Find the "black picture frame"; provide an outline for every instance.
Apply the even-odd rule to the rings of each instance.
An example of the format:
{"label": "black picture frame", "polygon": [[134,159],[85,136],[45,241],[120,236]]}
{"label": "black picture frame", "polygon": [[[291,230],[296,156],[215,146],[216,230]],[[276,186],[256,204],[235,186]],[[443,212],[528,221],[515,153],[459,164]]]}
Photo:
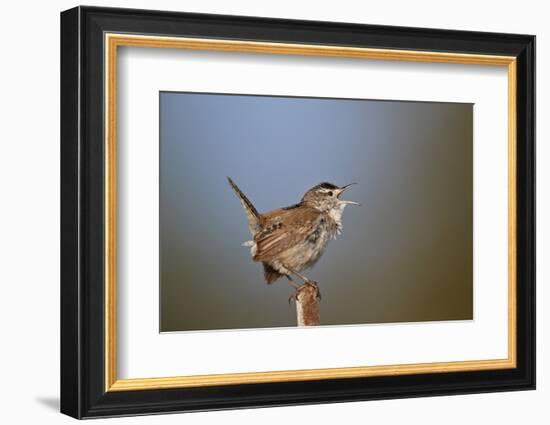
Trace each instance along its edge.
{"label": "black picture frame", "polygon": [[[77,7],[61,13],[61,412],[76,418],[82,418],[320,403],[535,389],[535,36],[528,35],[489,33],[321,22],[91,7]],[[517,63],[517,368],[510,369],[286,382],[113,392],[105,391],[104,294],[104,144],[104,36],[106,32],[132,33],[287,43],[303,43],[325,45],[515,56]]]}

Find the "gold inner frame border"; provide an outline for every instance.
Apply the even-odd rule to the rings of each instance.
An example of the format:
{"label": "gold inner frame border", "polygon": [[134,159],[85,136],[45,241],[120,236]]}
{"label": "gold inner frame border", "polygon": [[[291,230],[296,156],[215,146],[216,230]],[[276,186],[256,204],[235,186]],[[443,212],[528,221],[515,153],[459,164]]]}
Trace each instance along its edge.
{"label": "gold inner frame border", "polygon": [[[517,324],[516,319],[516,270],[517,248],[516,211],[517,196],[516,189],[516,138],[516,88],[517,84],[516,57],[505,56],[353,47],[212,39],[106,33],[104,37],[105,55],[104,69],[105,73],[105,123],[104,136],[105,158],[105,184],[104,188],[105,212],[105,267],[104,280],[105,298],[104,311],[105,364],[104,375],[105,391],[126,391],[245,384],[365,377],[505,369],[515,368],[517,364],[516,341]],[[419,62],[505,66],[508,73],[508,357],[504,359],[442,362],[296,370],[162,377],[117,379],[116,268],[117,261],[116,248],[116,186],[117,68],[117,52],[119,46],[181,49],[271,54],[332,57]]]}

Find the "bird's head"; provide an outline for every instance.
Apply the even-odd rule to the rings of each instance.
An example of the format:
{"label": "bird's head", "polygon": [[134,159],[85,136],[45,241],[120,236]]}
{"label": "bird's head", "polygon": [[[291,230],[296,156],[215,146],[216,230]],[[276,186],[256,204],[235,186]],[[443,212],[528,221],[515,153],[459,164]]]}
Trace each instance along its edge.
{"label": "bird's head", "polygon": [[348,205],[361,205],[356,202],[340,199],[340,197],[346,189],[355,183],[348,184],[344,186],[340,187],[328,182],[323,182],[309,189],[304,195],[301,202],[318,210],[324,212],[328,212],[331,210],[336,209],[341,211]]}

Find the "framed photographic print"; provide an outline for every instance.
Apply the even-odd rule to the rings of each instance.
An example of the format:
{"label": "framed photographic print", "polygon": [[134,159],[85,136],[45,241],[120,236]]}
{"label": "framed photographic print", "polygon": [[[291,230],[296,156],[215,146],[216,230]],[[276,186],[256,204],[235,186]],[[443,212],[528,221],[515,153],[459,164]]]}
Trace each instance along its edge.
{"label": "framed photographic print", "polygon": [[535,387],[535,212],[534,151],[535,36],[119,9],[79,7],[61,13],[61,191],[62,195],[61,362],[61,412],[81,418],[530,389]]}

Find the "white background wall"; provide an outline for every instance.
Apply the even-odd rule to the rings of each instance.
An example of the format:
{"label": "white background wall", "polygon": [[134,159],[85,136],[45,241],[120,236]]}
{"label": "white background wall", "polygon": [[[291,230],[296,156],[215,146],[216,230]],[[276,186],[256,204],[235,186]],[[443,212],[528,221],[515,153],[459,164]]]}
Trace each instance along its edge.
{"label": "white background wall", "polygon": [[[4,2],[1,17],[0,103],[1,107],[0,144],[0,183],[2,199],[0,211],[0,283],[2,290],[0,301],[0,324],[3,337],[0,341],[0,421],[7,424],[24,423],[67,423],[72,419],[58,414],[59,368],[59,41],[59,12],[78,4],[70,1],[57,0],[46,2]],[[318,423],[395,423],[400,422],[430,424],[499,423],[548,423],[550,416],[547,406],[550,399],[550,372],[549,313],[550,249],[550,168],[549,123],[550,30],[545,2],[539,1],[396,1],[374,2],[346,1],[296,1],[212,0],[98,1],[94,5],[146,8],[230,14],[487,31],[528,33],[537,35],[538,115],[537,180],[538,252],[538,391],[307,406],[115,419],[110,423],[169,423],[210,424],[296,423],[301,419]]]}

